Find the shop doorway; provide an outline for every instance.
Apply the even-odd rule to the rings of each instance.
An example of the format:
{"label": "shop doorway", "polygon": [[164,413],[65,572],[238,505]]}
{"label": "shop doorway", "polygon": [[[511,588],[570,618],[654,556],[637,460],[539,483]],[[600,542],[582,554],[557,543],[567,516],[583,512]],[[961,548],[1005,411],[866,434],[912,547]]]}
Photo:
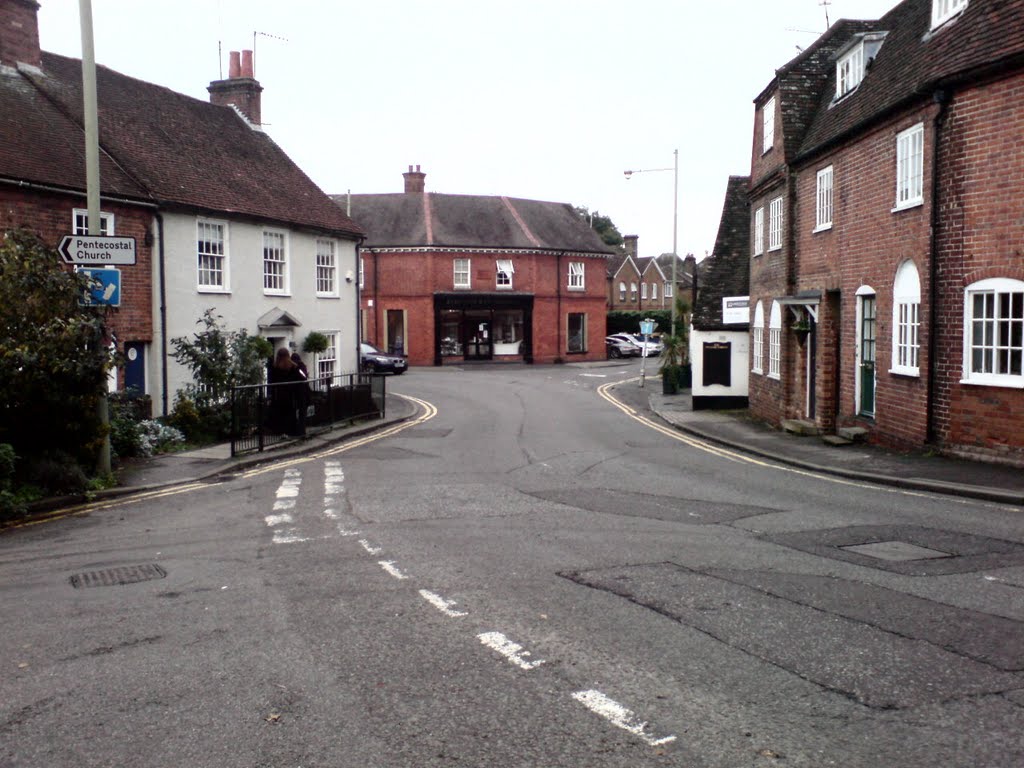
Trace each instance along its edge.
{"label": "shop doorway", "polygon": [[490,360],[493,356],[493,340],[491,332],[491,312],[466,312],[463,321],[463,337],[465,341],[465,360]]}

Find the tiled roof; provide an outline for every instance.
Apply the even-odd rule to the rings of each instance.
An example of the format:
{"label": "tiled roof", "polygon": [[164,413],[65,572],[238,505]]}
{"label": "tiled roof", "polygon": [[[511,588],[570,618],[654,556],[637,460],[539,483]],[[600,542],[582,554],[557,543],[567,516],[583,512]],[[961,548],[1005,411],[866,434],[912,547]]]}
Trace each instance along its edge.
{"label": "tiled roof", "polygon": [[960,15],[935,31],[931,31],[931,0],[904,0],[875,24],[876,30],[889,32],[858,88],[834,104],[835,82],[835,62],[822,71],[827,79],[821,89],[816,116],[801,144],[799,156],[808,155],[908,103],[931,98],[936,89],[983,72],[997,71],[1000,67],[1021,66],[1024,61],[1024,0],[972,0]]}
{"label": "tiled roof", "polygon": [[390,194],[332,195],[338,206],[345,206],[350,198],[352,216],[367,231],[367,247],[421,247],[425,246],[541,250],[561,250],[605,255],[615,254],[617,250],[605,244],[569,204],[500,197],[427,193],[398,193]]}
{"label": "tiled roof", "polygon": [[[244,215],[290,225],[309,227],[344,234],[359,235],[363,233],[288,157],[264,132],[252,129],[232,108],[213,105],[121,74],[104,67],[97,67],[103,193],[156,202],[163,206]],[[42,74],[23,67],[18,74],[0,76],[0,103],[5,107],[0,118],[0,174],[77,190],[84,190],[81,75],[81,61],[43,52]],[[22,125],[39,123],[40,133],[31,135]]]}
{"label": "tiled roof", "polygon": [[693,317],[694,326],[702,330],[737,329],[736,325],[722,325],[722,298],[728,296],[747,296],[749,291],[750,253],[750,206],[748,195],[750,180],[749,176],[731,176],[728,181],[720,223],[712,257],[701,262],[699,293]]}

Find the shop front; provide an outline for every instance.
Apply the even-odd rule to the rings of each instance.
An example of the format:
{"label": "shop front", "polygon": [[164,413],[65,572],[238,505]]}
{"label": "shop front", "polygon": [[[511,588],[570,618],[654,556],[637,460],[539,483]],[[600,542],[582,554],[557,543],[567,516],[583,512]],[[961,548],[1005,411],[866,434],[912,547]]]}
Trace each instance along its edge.
{"label": "shop front", "polygon": [[486,360],[532,362],[533,331],[532,320],[534,296],[527,294],[493,293],[440,293],[434,297],[435,329],[435,365],[457,362]]}

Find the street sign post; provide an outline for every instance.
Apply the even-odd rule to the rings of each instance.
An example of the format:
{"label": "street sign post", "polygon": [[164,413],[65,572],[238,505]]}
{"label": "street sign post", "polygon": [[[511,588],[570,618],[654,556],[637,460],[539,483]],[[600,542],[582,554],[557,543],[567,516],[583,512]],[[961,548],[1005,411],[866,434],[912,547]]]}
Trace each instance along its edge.
{"label": "street sign post", "polygon": [[648,337],[654,331],[655,321],[652,319],[645,319],[640,322],[640,331],[643,336],[644,342],[641,358],[641,373],[640,388],[643,388],[645,383],[645,374],[646,360],[648,352]]}
{"label": "street sign post", "polygon": [[82,269],[76,270],[90,278],[90,286],[88,290],[83,292],[79,302],[84,306],[120,306],[121,271],[117,269],[97,268],[99,269]]}
{"label": "street sign post", "polygon": [[57,249],[66,264],[86,264],[128,266],[136,264],[136,241],[134,237],[112,236],[64,235]]}

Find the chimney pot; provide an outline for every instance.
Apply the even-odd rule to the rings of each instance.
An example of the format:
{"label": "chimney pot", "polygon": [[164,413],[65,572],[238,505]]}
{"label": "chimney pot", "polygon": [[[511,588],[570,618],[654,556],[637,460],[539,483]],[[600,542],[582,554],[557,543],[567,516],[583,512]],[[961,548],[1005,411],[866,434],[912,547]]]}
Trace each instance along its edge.
{"label": "chimney pot", "polygon": [[254,78],[254,73],[253,50],[243,50],[241,53],[241,76],[250,79]]}
{"label": "chimney pot", "polygon": [[229,54],[229,70],[228,75],[229,79],[234,79],[240,77],[241,68],[240,61],[240,52],[236,51],[231,51]]}

